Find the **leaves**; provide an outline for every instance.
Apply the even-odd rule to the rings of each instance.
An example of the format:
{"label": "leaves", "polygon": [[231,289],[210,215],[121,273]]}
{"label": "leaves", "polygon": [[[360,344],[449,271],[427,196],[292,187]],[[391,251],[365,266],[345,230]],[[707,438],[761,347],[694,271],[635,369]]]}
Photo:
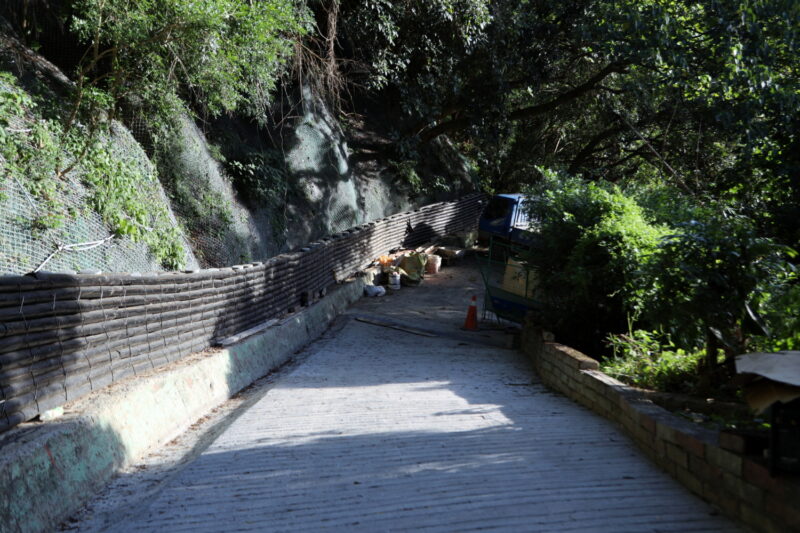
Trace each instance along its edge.
{"label": "leaves", "polygon": [[128,94],[159,100],[172,93],[179,94],[212,116],[242,108],[257,117],[265,108],[286,63],[292,55],[295,40],[310,28],[306,11],[292,0],[262,0],[254,3],[241,0],[212,0],[200,2],[185,0],[132,0],[109,2],[105,0],[80,0],[75,3],[71,27],[91,49],[79,66],[80,75],[101,72],[108,63],[110,70],[87,84],[108,91],[115,103]]}

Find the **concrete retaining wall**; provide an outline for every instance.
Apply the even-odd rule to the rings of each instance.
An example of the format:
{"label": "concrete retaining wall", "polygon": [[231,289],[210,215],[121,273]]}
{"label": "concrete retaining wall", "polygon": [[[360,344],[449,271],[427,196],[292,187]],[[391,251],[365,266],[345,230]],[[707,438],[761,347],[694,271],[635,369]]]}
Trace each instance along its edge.
{"label": "concrete retaining wall", "polygon": [[692,492],[720,508],[724,513],[759,531],[772,532],[800,531],[800,483],[789,478],[771,477],[765,464],[734,453],[720,446],[720,434],[682,419],[642,397],[640,392],[600,372],[597,361],[569,347],[553,342],[552,335],[527,323],[522,336],[522,350],[532,358],[535,369],[545,384],[620,425],[644,453]]}
{"label": "concrete retaining wall", "polygon": [[49,531],[74,512],[108,482],[117,469],[137,461],[149,450],[173,439],[206,413],[287,360],[292,354],[324,332],[334,318],[362,295],[364,285],[373,279],[369,275],[348,281],[332,290],[321,301],[289,317],[260,333],[222,350],[199,353],[145,375],[126,379],[65,406],[65,415],[51,422],[24,424],[2,435],[0,465],[0,529],[1,533]]}

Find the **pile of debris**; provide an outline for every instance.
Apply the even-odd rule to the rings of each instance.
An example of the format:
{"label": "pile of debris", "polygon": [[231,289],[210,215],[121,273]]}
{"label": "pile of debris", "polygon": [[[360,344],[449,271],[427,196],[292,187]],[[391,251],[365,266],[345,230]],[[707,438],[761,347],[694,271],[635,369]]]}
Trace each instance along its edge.
{"label": "pile of debris", "polygon": [[437,275],[443,265],[451,265],[466,256],[469,251],[473,249],[477,235],[473,232],[465,232],[441,238],[436,244],[424,246],[413,249],[396,249],[385,255],[379,256],[371,266],[380,268],[380,272],[374,281],[374,286],[365,287],[365,295],[370,296],[383,296],[386,291],[383,286],[391,290],[397,290],[404,286],[417,286],[422,283],[426,275]]}

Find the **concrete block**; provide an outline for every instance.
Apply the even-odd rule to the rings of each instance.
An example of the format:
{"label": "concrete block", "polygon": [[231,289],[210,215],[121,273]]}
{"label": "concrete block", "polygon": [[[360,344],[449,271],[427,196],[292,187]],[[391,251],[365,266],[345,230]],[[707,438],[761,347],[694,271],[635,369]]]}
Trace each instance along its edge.
{"label": "concrete block", "polygon": [[766,504],[765,509],[766,513],[777,521],[787,526],[788,530],[800,531],[800,509],[798,509],[798,502],[790,502],[782,501],[772,498],[766,498]]}
{"label": "concrete block", "polygon": [[702,498],[703,492],[703,481],[700,479],[687,469],[679,466],[676,471],[676,479],[689,490]]}
{"label": "concrete block", "polygon": [[660,420],[655,423],[656,433],[656,438],[663,440],[670,443],[675,444],[678,442],[676,434],[676,430],[670,425],[661,420]]}
{"label": "concrete block", "polygon": [[740,502],[738,498],[728,492],[721,486],[716,484],[703,483],[703,498],[717,506],[727,515],[733,517],[740,517]]}
{"label": "concrete block", "polygon": [[689,455],[689,470],[706,482],[714,484],[721,483],[724,473],[721,469],[708,463],[705,459],[699,458],[693,455]]}
{"label": "concrete block", "polygon": [[648,414],[644,413],[639,413],[638,418],[639,423],[640,427],[655,437],[656,433],[656,423],[654,419]]}
{"label": "concrete block", "polygon": [[592,370],[599,370],[599,363],[590,357],[570,347],[558,344],[552,344],[547,346],[552,353],[557,354],[561,362],[575,369]]}
{"label": "concrete block", "polygon": [[740,499],[747,502],[757,508],[763,508],[764,498],[766,491],[756,486],[749,483],[738,477],[726,472],[722,472],[722,483],[726,490],[735,495]]}
{"label": "concrete block", "polygon": [[678,444],[689,453],[697,457],[704,457],[705,451],[705,442],[701,441],[696,435],[684,433],[683,431],[677,431],[676,437]]}
{"label": "concrete block", "polygon": [[710,464],[716,466],[725,471],[740,477],[742,476],[742,457],[738,455],[722,449],[717,446],[710,444],[705,444],[705,456]]}
{"label": "concrete block", "polygon": [[688,470],[689,466],[688,461],[688,455],[683,449],[676,445],[672,443],[667,442],[665,445],[668,458],[680,468]]}
{"label": "concrete block", "polygon": [[620,415],[619,420],[621,424],[629,435],[633,434],[638,424],[631,416],[625,414],[621,416]]}
{"label": "concrete block", "polygon": [[762,488],[767,489],[776,482],[775,480],[770,474],[767,466],[749,459],[745,459],[743,462],[743,467],[742,476],[745,480]]}
{"label": "concrete block", "polygon": [[767,533],[786,533],[787,530],[785,526],[778,525],[772,518],[761,511],[758,507],[749,505],[746,501],[740,504],[740,512],[739,517],[743,522],[755,530]]}
{"label": "concrete block", "polygon": [[745,438],[741,435],[730,433],[722,430],[719,434],[719,446],[724,449],[739,454],[744,454],[746,446]]}

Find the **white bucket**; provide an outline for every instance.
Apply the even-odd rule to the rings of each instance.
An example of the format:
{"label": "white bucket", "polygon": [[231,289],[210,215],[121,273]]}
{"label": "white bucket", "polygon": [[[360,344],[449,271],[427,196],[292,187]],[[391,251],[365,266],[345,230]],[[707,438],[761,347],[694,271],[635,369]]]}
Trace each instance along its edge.
{"label": "white bucket", "polygon": [[442,261],[442,257],[438,255],[432,254],[428,254],[427,257],[426,269],[426,274],[434,275],[438,273],[440,269]]}

